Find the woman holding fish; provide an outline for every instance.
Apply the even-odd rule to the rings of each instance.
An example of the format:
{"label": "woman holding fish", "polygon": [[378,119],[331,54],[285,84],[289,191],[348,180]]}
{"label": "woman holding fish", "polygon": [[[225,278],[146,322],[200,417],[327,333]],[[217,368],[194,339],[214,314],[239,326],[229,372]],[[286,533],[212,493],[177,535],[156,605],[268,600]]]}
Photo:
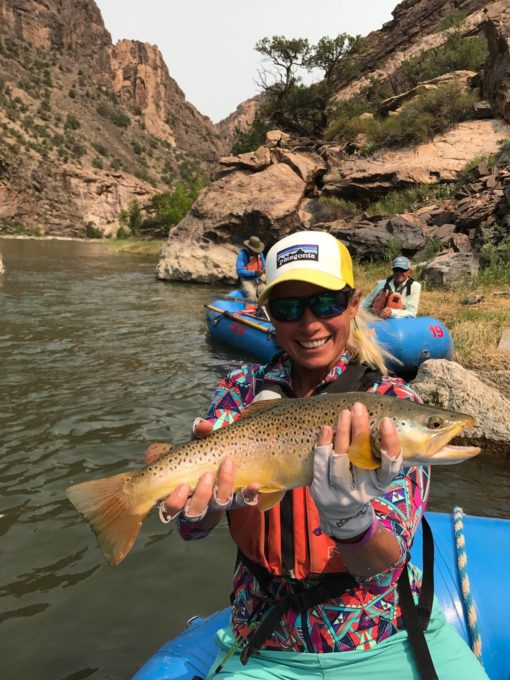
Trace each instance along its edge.
{"label": "woman holding fish", "polygon": [[[206,420],[195,423],[194,435],[205,442],[213,430],[232,425],[232,436],[243,422],[264,425],[266,458],[263,465],[254,461],[238,487],[243,459],[234,455],[235,444],[225,438],[225,454],[217,475],[205,471],[193,487],[183,482],[159,505],[162,521],[175,520],[185,540],[205,537],[227,511],[231,533],[240,551],[234,578],[231,628],[218,631],[219,654],[207,678],[420,678],[448,680],[487,678],[481,666],[435,603],[425,633],[408,634],[403,619],[415,614],[413,605],[404,607],[401,581],[409,585],[416,601],[421,588],[421,573],[407,562],[407,554],[425,509],[429,487],[429,462],[469,457],[477,452],[457,453],[445,444],[469,422],[453,415],[451,424],[444,412],[414,406],[420,399],[404,381],[386,375],[385,354],[370,335],[359,311],[361,293],[355,290],[351,258],[346,248],[328,233],[308,231],[287,236],[272,247],[266,261],[267,286],[259,302],[265,303],[284,353],[264,367],[251,363],[233,371],[219,384]],[[287,470],[279,469],[276,459],[283,440],[291,451],[316,447],[310,467],[311,483],[308,487],[305,472],[301,487],[288,481],[302,461],[288,456]],[[324,409],[324,426],[315,440],[309,435],[307,403]],[[326,415],[335,404],[336,426]],[[149,448],[147,460],[155,457]]]}

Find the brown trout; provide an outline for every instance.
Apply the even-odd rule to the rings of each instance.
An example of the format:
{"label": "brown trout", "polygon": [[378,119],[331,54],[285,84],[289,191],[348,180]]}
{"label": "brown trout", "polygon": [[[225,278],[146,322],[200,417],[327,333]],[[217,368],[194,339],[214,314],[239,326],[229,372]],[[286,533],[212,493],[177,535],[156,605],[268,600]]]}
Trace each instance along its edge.
{"label": "brown trout", "polygon": [[193,490],[200,476],[208,471],[215,474],[223,457],[230,454],[236,461],[234,492],[252,483],[260,483],[259,508],[262,512],[280,501],[286,490],[310,484],[312,479],[313,451],[321,429],[326,423],[334,427],[340,410],[351,407],[356,400],[365,404],[369,415],[370,431],[365,438],[353,440],[347,452],[352,464],[365,469],[376,469],[379,465],[381,442],[378,424],[385,415],[392,419],[398,431],[403,452],[404,466],[459,463],[478,454],[479,448],[449,446],[448,442],[464,429],[474,425],[474,419],[468,415],[420,405],[410,401],[373,394],[357,393],[342,393],[309,398],[260,401],[247,408],[235,423],[214,432],[208,437],[183,444],[143,469],[74,485],[66,489],[69,499],[90,524],[95,533],[102,551],[108,562],[114,566],[122,561],[133,546],[144,519],[154,505],[166,497],[181,483],[188,483]]}

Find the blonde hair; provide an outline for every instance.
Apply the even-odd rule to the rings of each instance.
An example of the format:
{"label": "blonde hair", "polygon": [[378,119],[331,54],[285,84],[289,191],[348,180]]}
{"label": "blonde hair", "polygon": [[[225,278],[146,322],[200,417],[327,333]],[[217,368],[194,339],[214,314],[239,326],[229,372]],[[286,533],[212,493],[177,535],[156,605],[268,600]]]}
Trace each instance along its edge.
{"label": "blonde hair", "polygon": [[367,325],[372,321],[380,320],[368,311],[360,307],[355,318],[351,321],[350,332],[346,347],[352,361],[356,363],[365,363],[376,368],[384,375],[388,374],[387,362],[400,363],[390,352],[386,350],[379,344],[375,331]]}

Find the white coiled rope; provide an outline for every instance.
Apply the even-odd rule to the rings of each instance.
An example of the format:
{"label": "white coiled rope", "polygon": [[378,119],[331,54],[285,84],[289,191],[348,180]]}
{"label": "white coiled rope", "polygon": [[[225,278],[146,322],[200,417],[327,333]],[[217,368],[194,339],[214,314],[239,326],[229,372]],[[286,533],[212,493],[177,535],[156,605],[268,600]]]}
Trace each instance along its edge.
{"label": "white coiled rope", "polygon": [[482,663],[482,643],[480,633],[478,626],[478,619],[476,607],[472,596],[470,583],[467,568],[467,556],[464,532],[463,511],[461,507],[455,507],[453,512],[458,574],[461,587],[462,599],[464,609],[468,624],[469,632],[471,643],[471,648],[478,660]]}

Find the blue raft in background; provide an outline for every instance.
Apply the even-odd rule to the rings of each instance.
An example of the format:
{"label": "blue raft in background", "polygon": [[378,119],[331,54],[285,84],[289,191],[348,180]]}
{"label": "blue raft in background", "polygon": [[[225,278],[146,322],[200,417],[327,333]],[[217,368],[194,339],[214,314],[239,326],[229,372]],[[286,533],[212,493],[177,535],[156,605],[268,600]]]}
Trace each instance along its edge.
{"label": "blue raft in background", "polygon": [[[440,321],[431,317],[408,318],[383,320],[369,324],[377,336],[379,342],[402,363],[389,366],[398,374],[406,374],[417,370],[420,364],[427,359],[451,359],[453,355],[453,341],[447,327]],[[206,318],[210,334],[214,340],[227,344],[246,356],[251,356],[264,363],[269,362],[276,353],[280,351],[275,339],[274,328],[268,319],[256,317],[245,309],[245,302],[240,291],[235,291],[229,295],[206,306]]]}
{"label": "blue raft in background", "polygon": [[[510,588],[508,584],[510,557],[510,520],[465,516],[463,517],[470,591],[477,611],[478,628],[482,644],[483,665],[490,680],[507,680],[510,676],[510,628],[508,624],[508,613],[510,609]],[[191,680],[195,675],[204,678],[216,655],[214,639],[216,630],[228,624],[230,612],[228,608],[206,617],[192,619],[187,630],[166,644],[136,673],[133,680]],[[426,513],[432,529],[435,545],[435,592],[448,621],[454,625],[461,636],[469,643],[469,631],[457,569],[457,557],[452,516],[444,513]],[[417,535],[411,552],[413,563],[421,567],[422,563],[421,529]]]}

